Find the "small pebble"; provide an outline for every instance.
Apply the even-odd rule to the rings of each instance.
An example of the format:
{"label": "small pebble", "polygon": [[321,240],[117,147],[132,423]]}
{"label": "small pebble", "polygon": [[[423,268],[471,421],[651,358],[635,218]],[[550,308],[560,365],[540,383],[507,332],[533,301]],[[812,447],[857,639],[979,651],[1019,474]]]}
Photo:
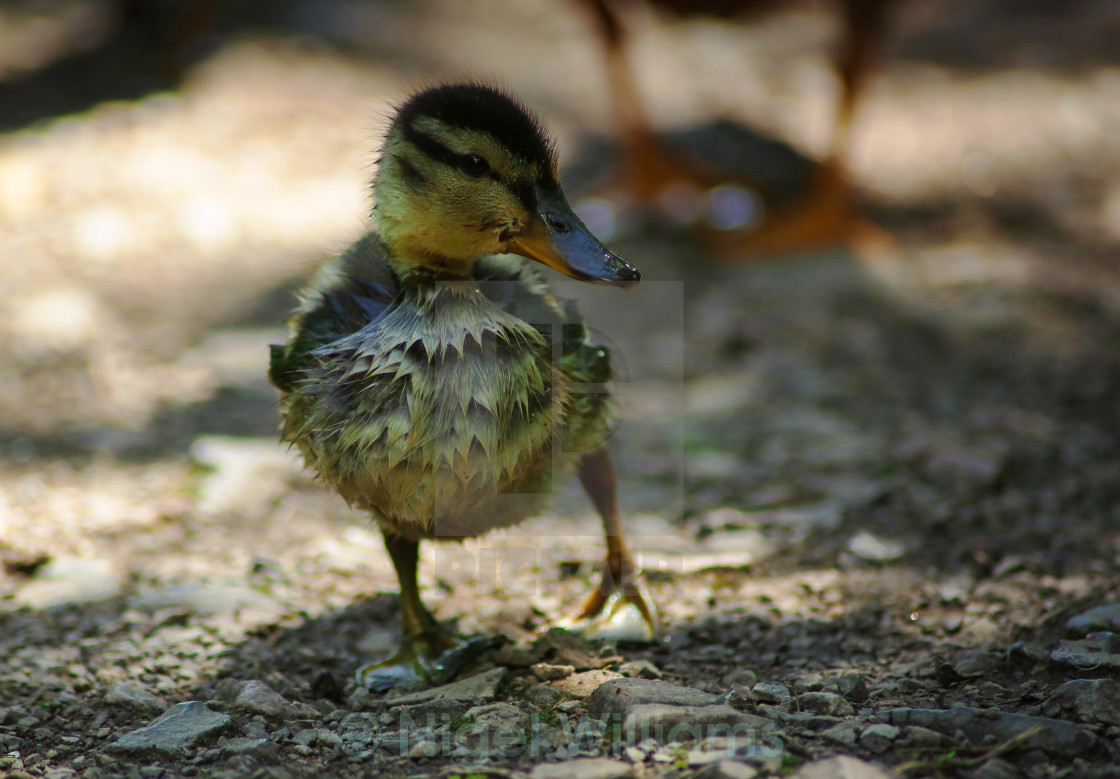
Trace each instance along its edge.
{"label": "small pebble", "polygon": [[573,665],[553,665],[545,663],[538,663],[533,665],[530,669],[537,678],[543,682],[553,681],[567,678],[576,672]]}

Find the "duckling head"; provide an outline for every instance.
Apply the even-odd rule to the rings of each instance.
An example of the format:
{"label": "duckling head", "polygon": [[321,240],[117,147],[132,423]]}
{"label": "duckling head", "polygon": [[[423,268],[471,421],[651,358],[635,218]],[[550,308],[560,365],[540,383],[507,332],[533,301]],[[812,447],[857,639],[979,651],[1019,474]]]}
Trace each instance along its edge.
{"label": "duckling head", "polygon": [[375,227],[390,254],[390,263],[402,280],[418,273],[444,279],[469,278],[471,266],[478,259],[489,254],[514,253],[536,260],[576,279],[628,288],[638,285],[640,274],[635,267],[604,247],[589,231],[569,205],[560,187],[554,146],[541,125],[520,103],[495,88],[466,83],[436,86],[415,94],[398,109],[386,136],[373,185]]}

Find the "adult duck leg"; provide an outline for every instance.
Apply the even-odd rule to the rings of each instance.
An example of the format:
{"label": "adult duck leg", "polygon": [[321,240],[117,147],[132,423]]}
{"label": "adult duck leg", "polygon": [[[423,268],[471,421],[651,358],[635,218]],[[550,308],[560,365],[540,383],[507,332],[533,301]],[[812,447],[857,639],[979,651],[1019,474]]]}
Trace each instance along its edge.
{"label": "adult duck leg", "polygon": [[[603,44],[609,86],[620,147],[625,190],[636,203],[659,210],[675,222],[687,225],[700,237],[715,260],[729,263],[770,256],[845,246],[858,250],[879,245],[894,246],[890,236],[856,210],[847,165],[853,113],[878,57],[884,36],[886,11],[894,0],[836,0],[842,15],[842,50],[835,63],[842,82],[828,156],[815,169],[801,194],[788,203],[774,203],[773,193],[757,183],[672,148],[655,133],[646,113],[626,53],[626,30],[610,0],[582,0]],[[695,9],[695,13],[714,13],[723,16],[774,3],[745,0],[723,3],[722,13],[713,8]],[[678,11],[689,11],[686,3],[663,3]],[[758,199],[765,205],[761,222],[756,222]],[[715,212],[727,212],[712,221]]]}
{"label": "adult duck leg", "polygon": [[703,209],[707,192],[716,187],[729,184],[754,189],[754,183],[675,149],[655,132],[646,112],[627,54],[625,27],[608,0],[582,0],[603,46],[609,89],[618,141],[622,150],[621,171],[604,188],[609,189],[620,180],[628,196],[643,206],[660,209],[677,222],[691,221]]}
{"label": "adult duck leg", "polygon": [[857,252],[878,247],[893,247],[896,243],[887,232],[860,214],[855,202],[849,170],[849,159],[854,115],[867,84],[879,61],[886,33],[888,11],[894,0],[839,0],[843,37],[836,65],[841,84],[833,124],[833,132],[827,157],[818,164],[803,195],[792,202],[772,211],[757,229],[746,234],[712,231],[705,236],[716,260],[730,262],[772,255],[810,251],[845,246]]}

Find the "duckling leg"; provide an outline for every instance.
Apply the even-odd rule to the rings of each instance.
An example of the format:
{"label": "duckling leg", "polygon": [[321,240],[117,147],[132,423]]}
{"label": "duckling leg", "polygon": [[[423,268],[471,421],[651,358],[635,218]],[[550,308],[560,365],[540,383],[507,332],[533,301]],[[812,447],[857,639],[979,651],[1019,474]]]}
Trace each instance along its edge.
{"label": "duckling leg", "polygon": [[585,455],[579,463],[578,473],[582,486],[602,518],[607,550],[603,576],[600,586],[592,591],[575,622],[579,630],[590,637],[638,641],[650,641],[658,634],[656,613],[641,581],[640,574],[623,538],[617,500],[617,484],[612,462],[606,448],[599,448]]}
{"label": "duckling leg", "polygon": [[419,591],[417,577],[419,554],[419,542],[384,532],[384,541],[398,577],[400,588],[400,606],[402,618],[402,625],[405,636],[415,642],[436,652],[449,648],[454,644],[454,640],[439,624],[422,602]]}
{"label": "duckling leg", "polygon": [[[424,605],[420,597],[417,579],[419,552],[419,542],[383,531],[385,544],[397,574],[400,587],[400,605],[404,638],[402,648],[394,655],[384,660],[362,666],[357,673],[358,683],[375,691],[387,690],[402,683],[419,681],[431,682],[453,673],[469,659],[470,653],[463,651],[466,646],[443,628]],[[459,662],[455,668],[449,667],[452,662]]]}

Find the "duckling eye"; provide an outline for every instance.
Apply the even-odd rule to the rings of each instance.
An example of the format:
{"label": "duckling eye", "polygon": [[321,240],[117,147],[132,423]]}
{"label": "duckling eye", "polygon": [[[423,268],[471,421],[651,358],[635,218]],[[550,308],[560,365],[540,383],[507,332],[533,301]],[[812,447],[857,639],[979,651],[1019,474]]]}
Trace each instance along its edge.
{"label": "duckling eye", "polygon": [[465,173],[473,177],[479,177],[487,174],[490,170],[490,164],[482,157],[475,154],[468,154],[461,157],[459,165],[460,169]]}

